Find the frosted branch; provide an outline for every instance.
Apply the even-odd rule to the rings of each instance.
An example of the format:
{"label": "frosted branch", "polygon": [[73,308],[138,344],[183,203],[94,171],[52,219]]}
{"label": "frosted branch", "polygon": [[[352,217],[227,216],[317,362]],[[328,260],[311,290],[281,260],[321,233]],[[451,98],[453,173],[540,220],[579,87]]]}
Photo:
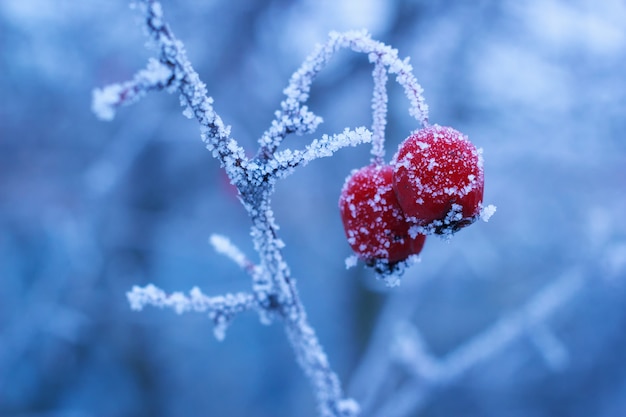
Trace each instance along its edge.
{"label": "frosted branch", "polygon": [[[342,33],[331,32],[328,41],[323,45],[319,45],[292,76],[284,92],[287,97],[281,104],[281,110],[276,112],[276,118],[271,127],[259,140],[262,156],[267,157],[273,154],[288,133],[296,132],[293,126],[294,120],[299,120],[302,131],[296,133],[312,133],[321,122],[321,118],[309,113],[306,106],[300,106],[308,100],[312,82],[339,49],[350,49],[355,52],[368,54],[370,61],[376,64],[373,74],[375,85],[373,101],[374,118],[373,127],[375,134],[382,138],[384,134],[387,96],[385,85],[387,77],[385,72],[396,75],[396,81],[402,86],[410,104],[409,113],[423,125],[428,124],[428,107],[423,96],[423,90],[412,73],[412,67],[407,59],[401,61],[398,57],[398,51],[380,42],[373,40],[366,31],[350,31]],[[377,156],[381,151],[378,146],[374,151]]]}
{"label": "frosted branch", "polygon": [[253,273],[255,269],[255,265],[243,254],[240,249],[236,246],[226,237],[221,235],[213,234],[209,240],[211,244],[217,252],[228,257],[236,263],[240,267],[250,273]]}
{"label": "frosted branch", "polygon": [[373,120],[372,125],[373,134],[372,143],[372,149],[371,153],[378,162],[382,163],[385,153],[384,145],[385,137],[385,131],[387,120],[387,107],[388,97],[386,88],[386,84],[388,79],[386,71],[379,56],[377,57],[372,75],[373,75],[374,85],[372,101]]}
{"label": "frosted branch", "polygon": [[92,106],[92,110],[100,119],[108,121],[113,119],[117,108],[123,105],[129,105],[137,101],[146,94],[151,91],[163,90],[169,86],[172,80],[173,72],[171,68],[154,59],[150,59],[146,69],[140,71],[134,76],[132,80],[121,84],[113,84],[93,91]]}
{"label": "frosted branch", "polygon": [[314,133],[318,126],[322,123],[323,119],[308,110],[308,106],[303,106],[295,109],[278,111],[275,114],[276,118],[272,123],[270,129],[263,134],[259,141],[262,146],[261,150],[265,158],[269,157],[278,146],[278,145],[288,134],[295,133],[301,135],[310,133]]}
{"label": "frosted branch", "polygon": [[337,416],[346,417],[357,416],[359,412],[359,406],[354,400],[345,398],[343,396],[339,380],[337,376],[331,369],[327,358],[313,330],[306,321],[304,315],[286,322],[286,330],[297,359],[301,367],[307,375],[316,393],[320,415],[326,417]]}
{"label": "frosted branch", "polygon": [[159,288],[151,284],[144,287],[135,286],[126,294],[132,309],[139,311],[148,305],[160,308],[171,308],[178,314],[189,312],[208,312],[209,317],[213,320],[215,326],[214,330],[216,338],[220,340],[224,338],[226,328],[236,314],[259,307],[256,297],[252,294],[242,292],[211,297],[204,295],[199,288],[194,287],[187,296],[181,292],[175,292],[169,295]]}
{"label": "frosted branch", "polygon": [[267,162],[266,167],[268,174],[274,174],[280,177],[285,177],[291,173],[295,167],[307,164],[315,159],[332,156],[337,151],[342,148],[371,142],[372,138],[372,133],[364,127],[360,127],[355,130],[345,129],[342,133],[331,135],[323,135],[321,139],[316,139],[306,146],[304,150],[297,150],[293,151],[289,149],[275,154],[273,158]]}
{"label": "frosted branch", "polygon": [[208,96],[206,86],[201,80],[188,59],[182,42],[178,40],[164,22],[161,4],[153,0],[141,0],[137,4],[144,15],[147,34],[156,46],[159,55],[158,60],[153,59],[149,60],[148,68],[137,73],[132,81],[121,84],[116,84],[94,91],[92,108],[99,117],[105,120],[111,120],[115,113],[115,109],[121,105],[135,102],[149,91],[166,89],[171,92],[178,90],[180,94],[180,102],[184,109],[183,114],[190,118],[195,117],[200,124],[201,136],[207,147],[225,168],[233,183],[240,184],[246,179],[244,171],[247,161],[244,151],[230,135],[230,127],[225,125],[219,115],[214,111],[212,98]]}

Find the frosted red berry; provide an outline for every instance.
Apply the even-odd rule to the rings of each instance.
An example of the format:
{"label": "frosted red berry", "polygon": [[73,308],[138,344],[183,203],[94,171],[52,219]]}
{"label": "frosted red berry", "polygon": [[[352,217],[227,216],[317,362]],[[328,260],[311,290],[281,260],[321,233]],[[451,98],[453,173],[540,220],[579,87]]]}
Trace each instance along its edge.
{"label": "frosted red berry", "polygon": [[339,206],[341,217],[348,242],[355,253],[363,260],[370,265],[380,267],[381,263],[390,266],[407,259],[409,256],[420,253],[426,236],[408,231],[413,225],[408,223],[398,203],[392,184],[393,168],[388,165],[372,164],[354,172],[346,181],[343,187],[339,201]]}
{"label": "frosted red berry", "polygon": [[483,166],[481,154],[465,135],[452,128],[433,125],[415,132],[400,145],[398,152],[394,159],[393,184],[399,203],[407,218],[425,231],[441,234],[451,233],[474,222],[479,217],[482,206],[484,183]]}

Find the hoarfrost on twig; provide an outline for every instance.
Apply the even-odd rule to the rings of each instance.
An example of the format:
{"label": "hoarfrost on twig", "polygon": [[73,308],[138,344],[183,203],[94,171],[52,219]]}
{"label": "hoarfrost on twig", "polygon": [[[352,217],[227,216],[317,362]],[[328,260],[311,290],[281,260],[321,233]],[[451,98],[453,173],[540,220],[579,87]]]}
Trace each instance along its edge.
{"label": "hoarfrost on twig", "polygon": [[152,284],[143,287],[135,286],[126,294],[133,310],[141,310],[148,305],[161,308],[171,308],[178,314],[192,311],[195,312],[202,312],[223,311],[233,313],[249,310],[256,307],[255,299],[252,294],[244,293],[240,293],[211,297],[204,295],[199,288],[195,287],[190,291],[188,296],[180,292],[175,292],[168,295],[166,292]]}
{"label": "hoarfrost on twig", "polygon": [[113,119],[117,108],[122,105],[128,105],[135,102],[148,92],[154,90],[160,90],[168,86],[173,75],[172,70],[167,66],[152,58],[148,62],[147,68],[138,72],[132,80],[121,84],[114,84],[101,89],[95,89],[93,93],[92,106],[92,110],[100,119],[109,121]]}
{"label": "hoarfrost on twig", "polygon": [[373,133],[372,146],[372,154],[378,163],[382,163],[385,153],[384,143],[387,114],[387,96],[386,85],[388,77],[384,66],[381,61],[380,57],[376,56],[375,64],[373,72],[374,86],[372,102],[373,119],[372,126]]}
{"label": "hoarfrost on twig", "polygon": [[216,251],[217,252],[226,256],[235,262],[241,268],[250,272],[254,271],[255,265],[249,260],[246,257],[241,250],[237,247],[226,237],[222,235],[214,234],[210,237],[209,241]]}
{"label": "hoarfrost on twig", "polygon": [[[331,31],[328,41],[322,45],[318,45],[316,49],[292,76],[284,92],[287,97],[283,101],[270,130],[264,133],[259,140],[261,147],[259,153],[265,157],[273,154],[288,133],[312,133],[321,122],[321,118],[309,112],[307,107],[301,104],[308,100],[312,83],[320,71],[324,69],[335,53],[341,49],[350,49],[356,52],[367,54],[371,62],[376,64],[373,71],[374,89],[372,102],[373,114],[373,130],[375,139],[373,153],[375,157],[382,157],[383,151],[384,130],[386,123],[387,102],[388,98],[386,90],[387,73],[396,75],[396,81],[401,84],[410,103],[409,112],[421,125],[428,125],[428,107],[423,96],[423,90],[414,75],[408,59],[402,60],[398,58],[398,51],[380,42],[373,40],[366,31],[350,31],[342,33]],[[294,128],[294,121],[300,129]]]}
{"label": "hoarfrost on twig", "polygon": [[342,148],[371,142],[372,137],[372,133],[364,127],[360,127],[355,130],[345,129],[342,133],[331,135],[323,135],[321,139],[315,139],[301,151],[288,149],[275,154],[273,159],[268,161],[266,166],[269,175],[274,174],[281,178],[285,177],[291,173],[295,167],[307,164],[315,159],[332,156],[338,150]]}

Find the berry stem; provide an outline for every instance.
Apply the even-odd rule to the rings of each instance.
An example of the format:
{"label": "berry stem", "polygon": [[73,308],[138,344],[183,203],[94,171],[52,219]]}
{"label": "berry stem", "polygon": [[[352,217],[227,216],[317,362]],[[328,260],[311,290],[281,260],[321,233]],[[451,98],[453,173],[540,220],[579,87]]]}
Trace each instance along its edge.
{"label": "berry stem", "polygon": [[[308,100],[312,82],[325,67],[334,54],[341,49],[350,49],[354,52],[368,54],[370,61],[375,65],[373,75],[375,85],[372,106],[374,115],[373,130],[379,137],[384,138],[384,133],[388,96],[386,89],[387,74],[396,74],[396,81],[403,86],[405,93],[411,104],[408,112],[424,126],[428,125],[428,107],[423,96],[423,90],[412,72],[408,59],[402,60],[398,59],[398,51],[380,42],[373,40],[366,31],[350,31],[342,33],[331,32],[326,43],[318,46],[314,52],[308,56],[302,65],[292,76],[284,92],[287,97],[282,101],[280,110],[275,112],[275,118],[270,129],[265,132],[259,140],[260,147],[257,157],[262,160],[270,159],[283,140],[290,133],[304,134],[314,132],[323,120],[314,114],[303,104]],[[372,152],[376,160],[385,155],[381,141]]]}
{"label": "berry stem", "polygon": [[387,114],[387,106],[388,96],[386,88],[386,84],[388,80],[387,72],[382,62],[381,55],[376,53],[377,56],[372,74],[374,83],[372,102],[373,119],[372,126],[373,135],[372,140],[372,148],[371,152],[373,156],[373,162],[381,166],[384,162],[385,150],[384,146],[385,138],[385,133]]}

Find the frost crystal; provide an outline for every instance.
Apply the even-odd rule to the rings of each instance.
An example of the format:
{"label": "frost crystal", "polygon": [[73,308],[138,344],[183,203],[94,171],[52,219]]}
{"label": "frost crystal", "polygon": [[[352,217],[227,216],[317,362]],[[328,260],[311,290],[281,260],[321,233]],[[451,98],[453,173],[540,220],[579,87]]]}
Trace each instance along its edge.
{"label": "frost crystal", "polygon": [[345,260],[346,269],[349,269],[356,266],[358,261],[358,257],[356,255],[352,255],[348,257]]}
{"label": "frost crystal", "polygon": [[114,85],[108,86],[102,89],[96,89],[93,91],[92,110],[101,120],[109,121],[113,119],[115,114],[115,108],[118,104],[120,100],[120,95],[122,94],[123,88],[121,85],[115,84]]}
{"label": "frost crystal", "polygon": [[139,71],[132,80],[122,84],[116,84],[100,89],[93,90],[92,109],[97,116],[103,120],[113,120],[116,108],[122,105],[132,104],[148,92],[154,90],[158,90],[166,88],[170,83],[172,76],[172,71],[170,67],[154,59],[150,59],[146,69]]}
{"label": "frost crystal", "polygon": [[497,209],[495,205],[490,204],[482,209],[480,213],[480,216],[483,221],[488,222],[491,217],[494,213],[495,215],[496,209]]}
{"label": "frost crystal", "polygon": [[238,265],[243,268],[247,268],[250,264],[243,253],[234,245],[230,241],[227,237],[220,235],[213,234],[210,238],[210,242],[218,253],[225,255],[234,261]]}

